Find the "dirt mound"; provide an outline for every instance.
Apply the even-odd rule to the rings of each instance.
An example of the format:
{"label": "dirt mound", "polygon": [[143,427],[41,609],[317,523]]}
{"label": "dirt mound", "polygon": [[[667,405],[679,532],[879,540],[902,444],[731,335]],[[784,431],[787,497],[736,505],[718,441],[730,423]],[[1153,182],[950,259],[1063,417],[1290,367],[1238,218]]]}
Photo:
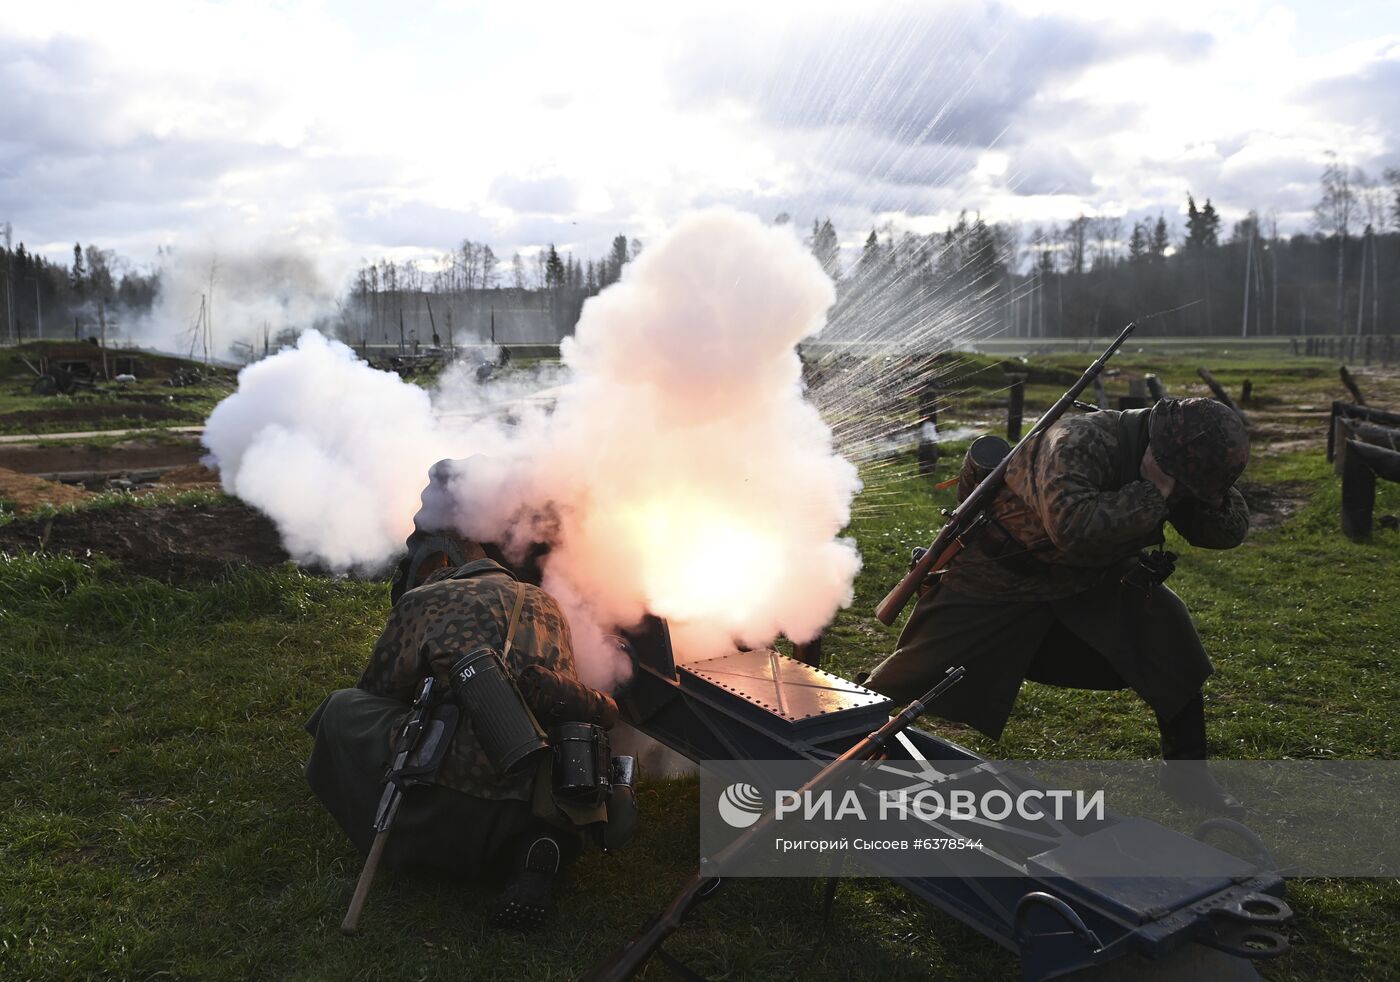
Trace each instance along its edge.
{"label": "dirt mound", "polygon": [[29,552],[43,550],[81,555],[101,553],[118,561],[130,572],[172,582],[215,575],[231,565],[274,566],[288,560],[275,527],[264,515],[237,501],[205,506],[156,505],[147,507],[128,505],[89,509],[0,526],[0,552]]}
{"label": "dirt mound", "polygon": [[84,490],[59,483],[38,478],[0,467],[0,501],[9,502],[20,515],[30,513],[45,505],[57,508],[65,505],[83,501],[89,496]]}
{"label": "dirt mound", "polygon": [[16,411],[0,414],[0,428],[21,428],[36,424],[88,424],[122,420],[142,422],[160,422],[174,420],[198,419],[176,406],[135,402],[127,403],[95,402]]}
{"label": "dirt mound", "polygon": [[158,482],[162,485],[177,485],[183,487],[220,487],[220,480],[218,470],[206,468],[202,463],[196,463],[191,464],[167,470],[160,475]]}

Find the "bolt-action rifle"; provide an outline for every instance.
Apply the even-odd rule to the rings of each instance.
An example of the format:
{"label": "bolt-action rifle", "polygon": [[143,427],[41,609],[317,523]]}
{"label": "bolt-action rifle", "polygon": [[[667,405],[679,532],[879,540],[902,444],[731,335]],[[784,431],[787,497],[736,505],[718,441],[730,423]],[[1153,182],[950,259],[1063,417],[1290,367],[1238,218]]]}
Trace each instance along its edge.
{"label": "bolt-action rifle", "polygon": [[[620,950],[594,967],[585,977],[586,982],[625,982],[636,975],[669,936],[675,932],[692,909],[719,885],[719,876],[706,874],[703,868],[690,879],[669,905]],[[931,690],[820,770],[796,793],[819,792],[839,773],[843,764],[870,759],[878,754],[894,737],[912,724],[936,698],[959,681],[965,673],[965,667],[951,668]],[[721,869],[746,851],[766,833],[770,833],[775,820],[773,811],[769,811],[753,825],[713,856],[707,864],[714,869]]]}
{"label": "bolt-action rifle", "polygon": [[[373,823],[374,839],[356,886],[351,902],[341,926],[342,933],[349,936],[356,933],[359,919],[379,865],[406,787],[421,782],[405,772],[409,769],[410,760],[423,742],[431,720],[435,680],[430,676],[425,678],[417,696],[399,731],[381,797]],[[444,734],[434,734],[440,741]]]}
{"label": "bolt-action rifle", "polygon": [[910,599],[931,574],[943,571],[970,539],[971,534],[987,521],[986,508],[1003,485],[1007,469],[1013,457],[1055,423],[1100,373],[1107,362],[1137,327],[1136,322],[1130,322],[1121,333],[1059,400],[1044,414],[1027,434],[967,496],[947,517],[947,522],[929,547],[919,557],[904,578],[893,588],[876,609],[876,618],[886,625],[892,625]]}

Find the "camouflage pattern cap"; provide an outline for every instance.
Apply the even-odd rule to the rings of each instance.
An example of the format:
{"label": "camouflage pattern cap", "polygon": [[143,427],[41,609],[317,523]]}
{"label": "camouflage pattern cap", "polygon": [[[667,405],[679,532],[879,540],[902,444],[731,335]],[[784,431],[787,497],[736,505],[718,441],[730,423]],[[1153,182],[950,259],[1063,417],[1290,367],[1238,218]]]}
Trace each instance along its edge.
{"label": "camouflage pattern cap", "polygon": [[1219,502],[1245,469],[1249,458],[1249,435],[1244,423],[1236,413],[1224,404],[1208,398],[1162,399],[1151,409],[1149,425],[1149,444],[1162,470],[1177,481],[1194,497],[1212,503]]}

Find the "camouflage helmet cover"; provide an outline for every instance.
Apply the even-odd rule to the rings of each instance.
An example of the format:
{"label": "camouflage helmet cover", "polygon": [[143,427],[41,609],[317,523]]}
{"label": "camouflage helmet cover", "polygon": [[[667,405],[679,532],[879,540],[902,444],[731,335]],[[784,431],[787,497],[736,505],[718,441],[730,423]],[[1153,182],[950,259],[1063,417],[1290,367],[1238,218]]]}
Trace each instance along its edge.
{"label": "camouflage helmet cover", "polygon": [[1149,445],[1163,471],[1182,485],[1193,497],[1210,502],[1218,502],[1244,471],[1249,459],[1249,434],[1237,412],[1210,398],[1162,399],[1151,410],[1149,424]]}

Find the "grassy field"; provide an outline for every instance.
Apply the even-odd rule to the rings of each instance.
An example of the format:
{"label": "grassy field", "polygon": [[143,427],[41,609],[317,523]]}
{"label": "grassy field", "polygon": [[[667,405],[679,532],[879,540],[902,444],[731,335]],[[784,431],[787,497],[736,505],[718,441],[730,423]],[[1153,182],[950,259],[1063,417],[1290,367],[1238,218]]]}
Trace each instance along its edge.
{"label": "grassy field", "polygon": [[[694,782],[650,782],[641,791],[644,826],[637,842],[617,856],[587,855],[575,869],[552,929],[526,938],[490,929],[482,887],[382,876],[356,940],[336,932],[360,861],[305,786],[300,770],[311,742],[300,727],[324,695],[355,680],[389,606],[385,584],[307,576],[295,570],[235,571],[214,580],[171,585],[126,574],[102,557],[9,557],[0,566],[0,710],[9,738],[0,745],[0,978],[433,978],[570,979],[622,940],[665,903],[694,867],[697,817]],[[1381,531],[1372,543],[1350,543],[1338,533],[1339,486],[1317,446],[1289,449],[1282,440],[1277,451],[1257,454],[1246,481],[1290,490],[1298,510],[1229,553],[1185,549],[1172,585],[1189,603],[1219,670],[1206,689],[1212,751],[1225,757],[1397,757],[1396,639],[1400,636],[1400,536]],[[706,976],[722,978],[1013,979],[1017,961],[975,933],[884,882],[854,881],[842,887],[831,924],[819,923],[819,884],[806,881],[731,882],[667,947]],[[1400,884],[1389,881],[1308,881],[1290,883],[1292,954],[1261,969],[1276,980],[1379,979],[1400,976]],[[880,626],[868,612],[904,569],[909,548],[927,540],[947,499],[900,461],[872,473],[852,527],[866,557],[854,607],[840,615],[825,641],[832,669],[847,674],[872,666],[892,648],[895,631]],[[993,756],[1151,757],[1157,750],[1151,714],[1131,694],[1066,691],[1028,684],[1002,740],[994,743],[962,728],[931,723],[937,730]],[[1265,406],[1323,405],[1339,393],[1334,365],[1275,360],[1226,362],[1216,374],[1234,388],[1248,374]],[[1143,357],[1175,393],[1187,390],[1196,363]],[[995,387],[958,396],[959,411],[988,413],[999,399]],[[1383,485],[1377,513],[1400,512],[1400,486]],[[1058,393],[1048,384],[1032,386],[1032,405]],[[1048,361],[1081,367],[1082,358],[1056,355]],[[1134,368],[1130,352],[1115,367]]]}
{"label": "grassy field", "polygon": [[[42,434],[130,429],[157,429],[201,424],[215,404],[232,389],[232,373],[220,369],[198,384],[173,387],[164,383],[176,371],[195,371],[206,374],[210,371],[197,362],[174,357],[137,354],[140,376],[135,382],[121,383],[97,379],[93,386],[80,386],[67,395],[34,395],[31,390],[35,380],[34,371],[44,364],[52,367],[66,359],[93,359],[96,348],[67,342],[47,341],[0,349],[0,435]],[[127,353],[112,351],[108,370],[115,376],[117,360]]]}

